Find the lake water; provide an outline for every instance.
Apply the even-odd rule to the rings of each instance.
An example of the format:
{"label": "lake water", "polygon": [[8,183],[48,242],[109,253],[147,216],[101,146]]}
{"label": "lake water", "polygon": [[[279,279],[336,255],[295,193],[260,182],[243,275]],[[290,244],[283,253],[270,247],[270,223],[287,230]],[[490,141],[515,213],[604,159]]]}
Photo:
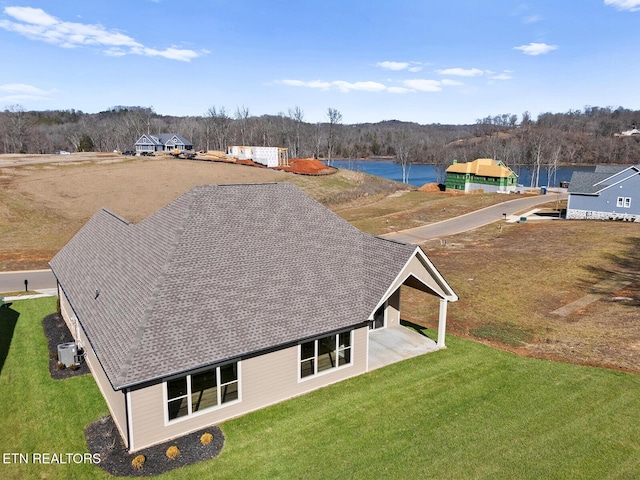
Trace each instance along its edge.
{"label": "lake water", "polygon": [[[368,160],[337,160],[332,163],[337,167],[361,172],[397,181],[402,181],[402,170],[401,166],[388,159],[372,159]],[[414,164],[410,166],[409,175],[409,184],[419,187],[427,183],[438,183],[438,177],[436,167],[432,165]],[[594,167],[581,167],[573,166],[567,167],[563,166],[557,168],[554,185],[549,185],[547,179],[547,171],[543,168],[540,169],[540,177],[539,186],[558,186],[560,182],[570,181],[573,171],[593,171]],[[526,186],[530,186],[532,172],[532,168],[528,166],[516,166],[511,167],[518,176],[518,184]]]}

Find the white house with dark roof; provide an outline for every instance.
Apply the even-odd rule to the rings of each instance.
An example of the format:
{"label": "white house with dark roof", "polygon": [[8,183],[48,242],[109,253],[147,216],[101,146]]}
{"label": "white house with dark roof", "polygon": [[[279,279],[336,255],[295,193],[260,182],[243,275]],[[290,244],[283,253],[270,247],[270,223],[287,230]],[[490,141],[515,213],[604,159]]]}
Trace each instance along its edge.
{"label": "white house with dark roof", "polygon": [[289,183],[201,186],[190,191],[135,225],[106,210],[98,211],[49,263],[58,282],[61,313],[81,348],[126,446],[133,452],[362,373],[380,366],[373,357],[385,348],[401,350],[404,345],[385,346],[376,335],[399,335],[408,330],[400,325],[400,286],[404,284],[422,290],[439,301],[434,313],[438,320],[437,343],[411,331],[420,341],[431,342],[433,349],[444,347],[447,305],[458,297],[419,247],[395,242],[363,233]]}
{"label": "white house with dark roof", "polygon": [[573,219],[616,220],[640,221],[640,165],[630,166],[620,166],[598,165],[593,172],[575,171],[572,176],[569,184],[567,210],[566,219]]}
{"label": "white house with dark roof", "polygon": [[135,142],[135,150],[138,152],[145,152],[168,151],[172,152],[176,150],[181,151],[193,149],[193,144],[184,137],[176,133],[161,133],[156,135],[144,134]]}

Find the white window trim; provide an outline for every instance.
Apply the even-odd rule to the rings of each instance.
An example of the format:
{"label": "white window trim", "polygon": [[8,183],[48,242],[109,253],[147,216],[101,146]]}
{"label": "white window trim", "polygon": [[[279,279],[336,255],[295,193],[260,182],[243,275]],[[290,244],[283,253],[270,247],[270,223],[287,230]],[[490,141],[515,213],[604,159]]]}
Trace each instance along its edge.
{"label": "white window trim", "polygon": [[[220,368],[235,362],[230,362],[223,364],[199,369],[191,371],[187,374],[177,375],[167,378],[162,382],[163,394],[164,426],[176,424],[186,420],[194,418],[238,403],[242,401],[241,374],[241,362],[239,359],[236,363],[238,390],[238,398],[232,401],[216,405],[194,412],[190,412],[191,408],[191,376],[213,368],[216,368],[216,378],[218,393],[218,398],[221,398],[220,394],[220,390],[223,386],[220,381]],[[187,415],[170,420],[168,410],[168,393],[167,382],[181,377],[187,377],[187,389],[186,398],[189,399],[187,406],[189,412]]]}
{"label": "white window trim", "polygon": [[[317,371],[318,361],[317,362],[318,350],[318,340],[326,337],[330,335],[323,335],[311,340],[306,341],[298,344],[298,360],[297,365],[298,383],[317,378],[324,375],[330,374],[336,371],[351,367],[354,365],[354,329],[347,331],[342,331],[335,334],[336,340],[336,351],[338,355],[341,350],[339,344],[339,335],[349,332],[350,336],[350,346],[347,348],[351,351],[350,362],[343,365],[338,365],[320,372]],[[304,377],[301,376],[302,348],[302,343],[309,343],[310,341],[314,341],[314,373]],[[342,351],[347,350],[344,347]],[[336,357],[336,362],[338,361],[338,357]]]}

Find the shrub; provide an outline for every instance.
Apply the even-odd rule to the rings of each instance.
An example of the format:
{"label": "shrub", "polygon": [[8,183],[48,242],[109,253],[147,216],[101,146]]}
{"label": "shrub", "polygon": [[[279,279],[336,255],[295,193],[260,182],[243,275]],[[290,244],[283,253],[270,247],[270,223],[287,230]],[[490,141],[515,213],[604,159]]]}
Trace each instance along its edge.
{"label": "shrub", "polygon": [[174,460],[179,454],[180,456],[180,451],[177,446],[170,446],[166,451],[166,455],[169,459]]}
{"label": "shrub", "polygon": [[60,370],[66,369],[65,368],[65,364],[62,362],[58,361],[57,364],[57,369]]}
{"label": "shrub", "polygon": [[200,440],[201,444],[205,446],[210,444],[211,443],[213,439],[213,435],[212,434],[207,432],[208,433],[204,433],[200,438]]}
{"label": "shrub", "polygon": [[72,364],[69,368],[73,371],[77,370],[78,368],[79,370],[79,365],[75,364]]}
{"label": "shrub", "polygon": [[147,458],[143,455],[138,455],[132,460],[131,464],[136,470],[140,470],[143,466]]}

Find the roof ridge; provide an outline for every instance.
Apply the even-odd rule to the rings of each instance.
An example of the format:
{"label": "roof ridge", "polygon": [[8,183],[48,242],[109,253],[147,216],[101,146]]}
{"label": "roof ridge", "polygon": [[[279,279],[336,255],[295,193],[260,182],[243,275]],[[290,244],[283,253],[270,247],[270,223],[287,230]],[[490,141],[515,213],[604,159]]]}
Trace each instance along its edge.
{"label": "roof ridge", "polygon": [[122,367],[117,374],[117,383],[123,384],[125,381],[141,342],[146,328],[154,310],[157,298],[166,279],[168,270],[176,251],[178,244],[184,233],[186,223],[192,214],[192,208],[198,197],[198,191],[201,190],[197,187],[184,194],[190,197],[187,213],[182,219],[181,223],[177,226],[169,251],[161,268],[143,315],[139,322],[130,348],[123,362]]}

